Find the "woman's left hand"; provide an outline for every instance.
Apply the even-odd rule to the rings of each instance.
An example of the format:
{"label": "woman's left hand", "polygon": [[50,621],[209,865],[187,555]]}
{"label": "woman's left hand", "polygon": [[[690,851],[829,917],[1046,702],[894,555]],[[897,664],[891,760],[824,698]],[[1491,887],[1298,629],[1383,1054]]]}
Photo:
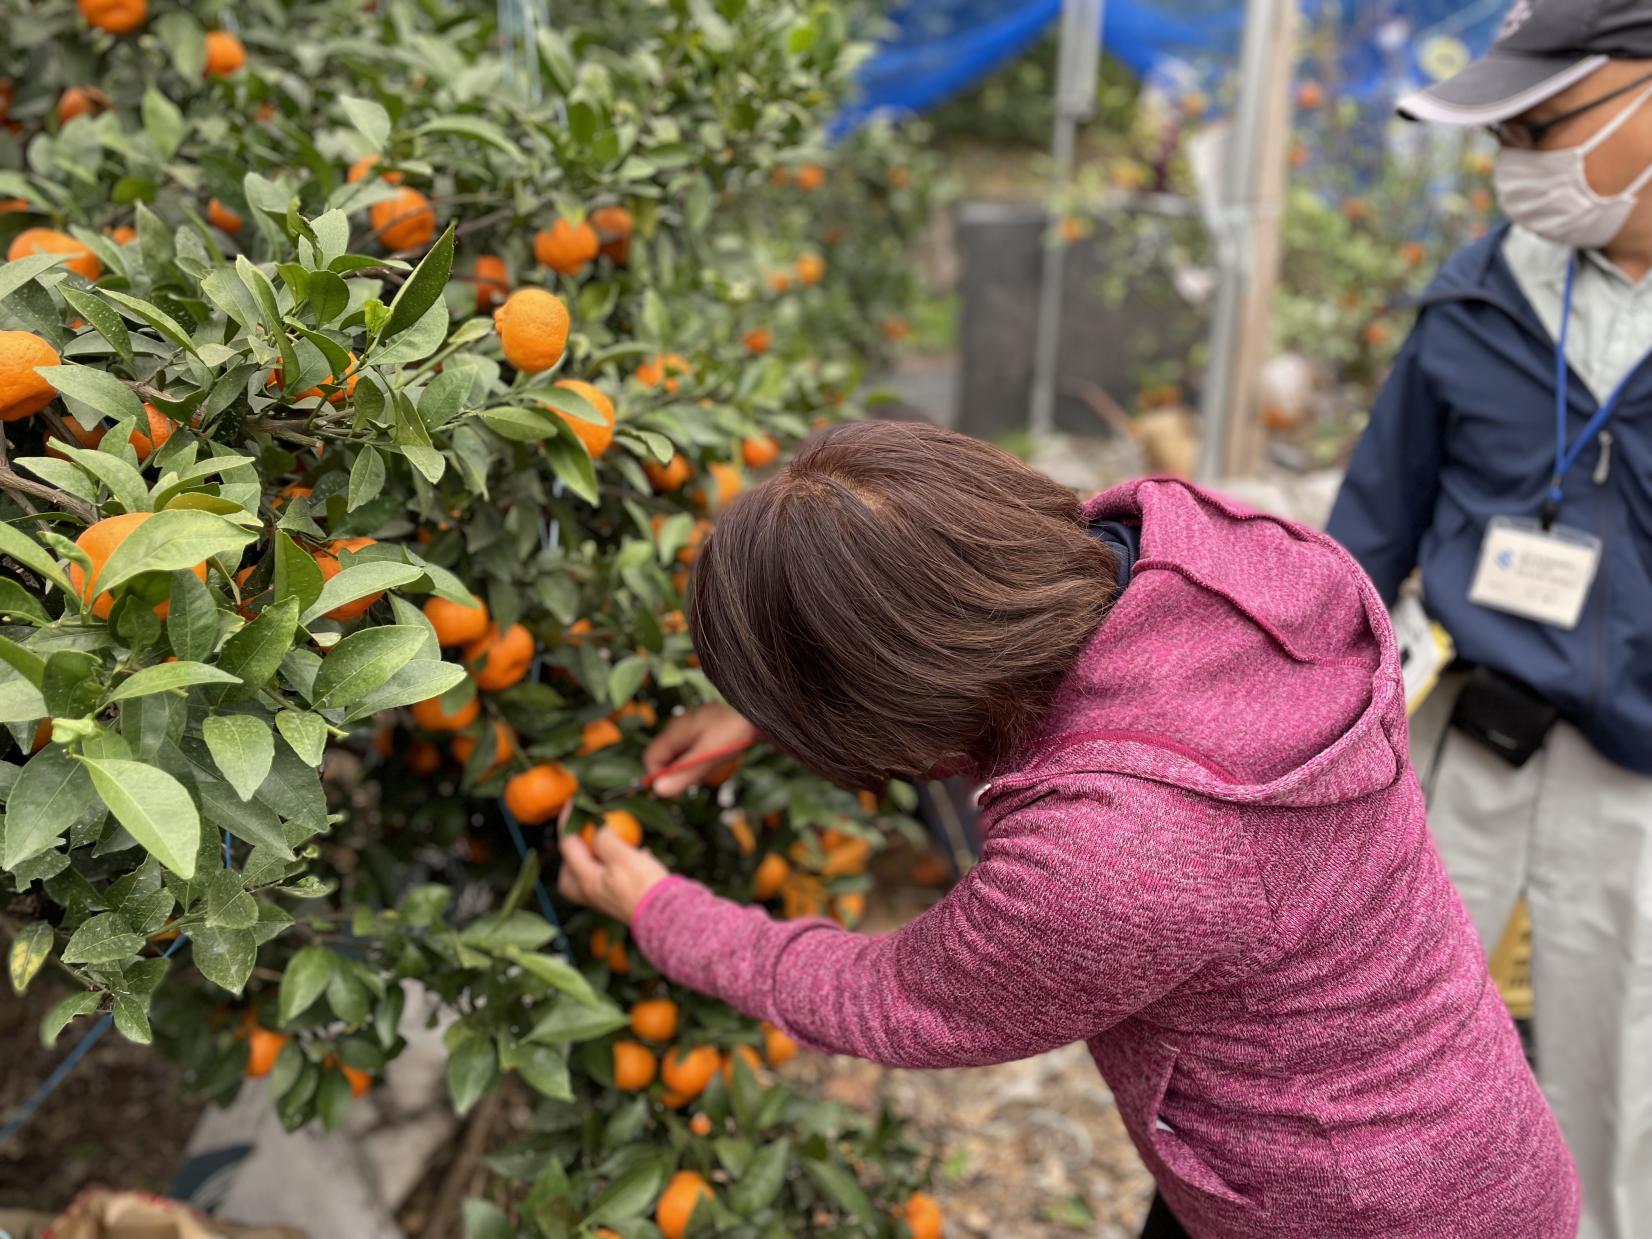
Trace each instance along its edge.
{"label": "woman's left hand", "polygon": [[630,923],[637,908],[649,890],[669,876],[669,871],[648,851],[631,846],[612,829],[605,827],[596,834],[594,849],[577,834],[561,834],[559,845],[563,861],[557,882],[559,893],[566,899],[590,907],[626,924]]}

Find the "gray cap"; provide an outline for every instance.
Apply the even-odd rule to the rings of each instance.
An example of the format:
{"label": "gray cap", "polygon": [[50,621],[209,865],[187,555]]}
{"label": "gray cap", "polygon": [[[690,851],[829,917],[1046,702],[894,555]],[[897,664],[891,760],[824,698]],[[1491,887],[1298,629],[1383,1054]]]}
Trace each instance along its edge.
{"label": "gray cap", "polygon": [[1492,47],[1456,76],[1400,100],[1397,110],[1408,119],[1459,125],[1490,125],[1517,117],[1583,80],[1613,58],[1652,59],[1652,0],[1514,0]]}

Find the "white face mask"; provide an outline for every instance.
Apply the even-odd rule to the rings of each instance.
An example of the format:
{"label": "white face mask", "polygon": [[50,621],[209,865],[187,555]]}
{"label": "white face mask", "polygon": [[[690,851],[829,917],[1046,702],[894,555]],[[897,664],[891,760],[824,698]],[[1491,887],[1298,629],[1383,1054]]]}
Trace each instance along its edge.
{"label": "white face mask", "polygon": [[1611,243],[1622,232],[1647,185],[1652,183],[1652,167],[1648,169],[1620,194],[1606,199],[1595,192],[1588,181],[1585,159],[1608,140],[1652,97],[1651,89],[1641,94],[1631,106],[1583,146],[1547,151],[1504,147],[1498,154],[1494,181],[1503,210],[1511,220],[1554,243],[1574,249],[1599,249]]}

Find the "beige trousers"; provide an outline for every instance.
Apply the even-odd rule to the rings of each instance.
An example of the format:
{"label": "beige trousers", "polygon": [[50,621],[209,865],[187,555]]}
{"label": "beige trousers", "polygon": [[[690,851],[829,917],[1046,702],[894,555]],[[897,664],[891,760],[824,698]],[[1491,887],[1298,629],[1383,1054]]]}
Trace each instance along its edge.
{"label": "beige trousers", "polygon": [[1441,852],[1488,952],[1496,946],[1521,894],[1527,897],[1533,924],[1534,1029],[1538,1075],[1574,1154],[1583,1183],[1585,1217],[1579,1239],[1652,1239],[1652,779],[1609,763],[1571,725],[1559,723],[1542,750],[1518,771],[1475,740],[1446,726],[1463,677],[1448,675],[1412,720],[1412,758],[1428,797],[1429,820]]}

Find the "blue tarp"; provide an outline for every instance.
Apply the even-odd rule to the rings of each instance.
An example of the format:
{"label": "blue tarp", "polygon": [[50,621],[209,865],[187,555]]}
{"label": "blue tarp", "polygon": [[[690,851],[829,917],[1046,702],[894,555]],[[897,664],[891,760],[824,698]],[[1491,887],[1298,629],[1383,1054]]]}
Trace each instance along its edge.
{"label": "blue tarp", "polygon": [[[911,115],[936,107],[1026,51],[1060,18],[1061,0],[896,0],[887,15],[892,27],[860,74],[860,99],[838,119],[838,131],[848,131],[875,114]],[[1305,21],[1334,38],[1339,60],[1339,93],[1366,102],[1384,105],[1403,90],[1432,79],[1464,52],[1482,50],[1493,38],[1508,0],[1345,0],[1303,0]],[[1236,63],[1244,18],[1244,0],[1107,0],[1101,40],[1107,52],[1140,76],[1180,90],[1201,89],[1215,97]]]}

